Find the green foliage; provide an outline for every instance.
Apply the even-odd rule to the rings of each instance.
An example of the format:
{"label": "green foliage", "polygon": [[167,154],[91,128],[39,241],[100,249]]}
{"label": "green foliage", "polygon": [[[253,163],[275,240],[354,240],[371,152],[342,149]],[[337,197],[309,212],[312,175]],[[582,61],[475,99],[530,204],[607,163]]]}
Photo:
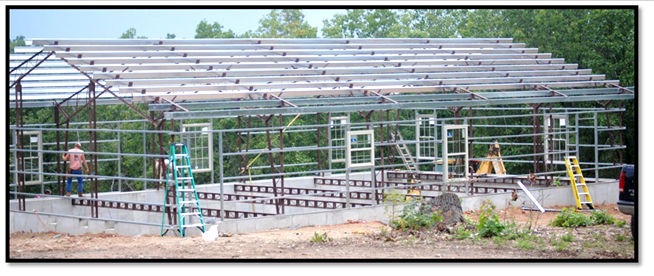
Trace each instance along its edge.
{"label": "green foliage", "polygon": [[333,238],[331,238],[327,237],[327,233],[319,234],[317,233],[319,232],[314,232],[314,236],[310,239],[310,242],[324,242],[333,241]]}
{"label": "green foliage", "polygon": [[195,38],[233,38],[237,37],[235,33],[230,29],[223,31],[223,26],[217,22],[210,24],[204,19],[196,26],[196,33]]}
{"label": "green foliage", "polygon": [[469,238],[471,238],[473,234],[471,230],[463,225],[462,225],[458,227],[453,231],[453,233],[452,238],[455,239],[461,240]]}
{"label": "green foliage", "polygon": [[176,37],[176,35],[175,34],[167,33],[166,38],[167,39],[175,39]]}
{"label": "green foliage", "polygon": [[390,222],[390,224],[394,229],[403,231],[412,230],[419,230],[425,228],[431,228],[443,220],[443,218],[439,211],[432,211],[429,205],[422,200],[411,200],[408,204],[404,206],[403,210],[397,218],[393,218]]}
{"label": "green foliage", "polygon": [[502,235],[508,228],[506,224],[500,221],[499,216],[493,212],[496,207],[489,199],[482,204],[480,208],[481,213],[479,217],[479,222],[477,226],[477,229],[481,237],[490,237]]}
{"label": "green foliage", "polygon": [[593,222],[594,225],[612,225],[616,223],[616,219],[609,214],[605,213],[607,212],[603,210],[593,210],[595,211],[591,211],[591,213],[590,217]]}
{"label": "green foliage", "polygon": [[617,219],[616,224],[619,228],[622,228],[628,223],[624,220],[618,220]]}
{"label": "green foliage", "polygon": [[122,39],[135,39],[133,38],[142,39],[147,39],[147,37],[143,36],[137,36],[136,33],[137,33],[136,29],[132,27],[125,31],[119,38]]}
{"label": "green foliage", "polygon": [[596,225],[612,225],[616,223],[616,219],[609,214],[608,214],[603,210],[595,210],[591,211],[591,215],[589,216],[583,214],[575,211],[573,208],[563,208],[561,212],[551,221],[550,221],[549,225],[557,227],[572,228],[582,227]]}
{"label": "green foliage", "polygon": [[622,242],[627,240],[626,236],[621,234],[617,234],[616,236],[616,240]]}
{"label": "green foliage", "polygon": [[593,225],[593,221],[587,216],[576,211],[572,208],[566,208],[564,207],[560,213],[551,221],[549,223],[550,226],[569,228],[574,228]]}
{"label": "green foliage", "polygon": [[21,35],[19,36],[18,36],[14,39],[10,41],[10,54],[13,54],[14,52],[14,48],[20,46],[26,46],[25,39],[25,37]]}
{"label": "green foliage", "polygon": [[568,232],[568,233],[562,236],[561,239],[562,241],[567,242],[571,242],[575,241],[574,234],[573,236],[571,232]]}
{"label": "green foliage", "polygon": [[573,237],[568,233],[570,236],[567,238],[565,238],[571,240],[569,241],[565,241],[563,237],[560,239],[553,238],[550,243],[551,245],[556,247],[557,251],[561,252],[562,251],[568,247],[570,243],[573,239]]}
{"label": "green foliage", "polygon": [[531,250],[536,248],[536,247],[529,239],[525,238],[522,238],[518,240],[515,246],[517,248],[524,250]]}
{"label": "green foliage", "polygon": [[304,19],[304,15],[301,10],[295,9],[273,9],[271,12],[259,20],[259,26],[256,31],[244,33],[243,37],[281,38],[317,38],[317,28],[309,25]]}

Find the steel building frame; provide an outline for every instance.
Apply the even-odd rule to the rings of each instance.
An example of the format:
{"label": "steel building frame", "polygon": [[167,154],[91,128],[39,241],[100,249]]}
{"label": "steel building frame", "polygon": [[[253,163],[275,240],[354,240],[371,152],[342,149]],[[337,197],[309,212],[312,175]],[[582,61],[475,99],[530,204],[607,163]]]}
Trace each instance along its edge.
{"label": "steel building frame", "polygon": [[[122,181],[143,181],[158,190],[162,179],[146,177],[147,158],[162,164],[165,156],[164,141],[174,142],[183,134],[179,129],[183,121],[237,119],[237,129],[209,130],[211,137],[218,140],[217,163],[219,180],[215,182],[212,171],[211,183],[221,183],[221,193],[201,196],[204,200],[221,200],[221,210],[202,210],[221,219],[275,214],[223,210],[224,200],[275,204],[277,214],[286,213],[285,206],[321,206],[315,208],[349,208],[368,204],[349,200],[369,200],[372,205],[382,203],[382,188],[401,185],[386,178],[409,179],[392,171],[405,165],[396,163],[398,156],[393,146],[398,143],[413,145],[419,142],[392,139],[401,127],[415,127],[417,119],[400,119],[400,112],[408,110],[413,114],[445,112],[451,115],[434,117],[435,127],[468,124],[469,146],[491,144],[491,140],[533,138],[531,142],[499,142],[504,145],[531,146],[534,153],[503,156],[506,162],[533,163],[534,183],[551,184],[557,172],[554,163],[546,164],[543,135],[556,133],[576,138],[567,154],[579,154],[580,148],[593,147],[595,162],[585,162],[585,171],[595,171],[595,181],[599,181],[599,170],[619,167],[623,163],[622,100],[634,100],[635,87],[621,87],[618,80],[605,80],[605,76],[576,66],[507,38],[469,39],[430,39],[200,39],[186,40],[164,39],[34,39],[31,44],[41,46],[16,49],[25,53],[11,56],[9,96],[15,114],[13,156],[14,196],[19,202],[19,211],[25,211],[25,175],[34,173],[25,171],[24,153],[35,151],[25,149],[22,143],[25,130],[55,132],[55,150],[40,150],[36,152],[60,155],[68,148],[69,134],[84,129],[89,138],[88,153],[94,173],[98,171],[98,162],[118,162],[118,175],[94,175],[90,176],[91,198],[75,203],[92,207],[92,218],[98,219],[98,208],[111,206],[98,198],[97,181],[118,180],[120,192]],[[345,180],[346,191],[298,189],[285,186],[285,177],[315,174],[314,182],[343,184],[337,179],[325,178],[326,174],[349,172],[349,168],[332,168],[331,150],[344,148],[331,146],[330,123],[333,113],[342,116],[357,115],[361,120],[343,124],[345,128],[375,130],[375,144],[380,153],[371,171],[372,181],[354,191],[357,181]],[[97,105],[123,104],[140,116],[140,120],[97,121]],[[415,188],[439,191],[445,189],[471,193],[499,191],[497,187],[441,187],[442,179],[433,173],[420,172],[426,183],[409,185]],[[272,198],[223,194],[222,185],[227,181],[244,181],[250,178],[271,180],[271,186],[236,185],[242,191],[271,192]],[[473,114],[498,109],[523,113],[501,117],[515,119],[531,119],[532,125],[485,125],[477,122],[498,117]],[[23,109],[34,107],[53,107],[54,124],[25,124]],[[284,133],[316,132],[316,146],[284,147]],[[121,159],[126,156],[143,158],[143,177],[121,176]],[[143,135],[143,153],[121,153],[121,136],[135,132]],[[560,115],[575,119],[573,126],[560,133],[543,130],[546,118]],[[474,137],[474,128],[522,128],[521,134]],[[284,153],[317,152],[317,158],[310,163],[284,164]],[[63,191],[66,164],[56,157],[56,173],[42,172],[38,174],[56,177],[60,196]],[[527,177],[511,175],[506,177],[473,176],[477,184],[504,182]],[[224,175],[224,158],[238,158],[239,175]],[[553,103],[589,102],[598,102],[604,108],[553,107]],[[296,197],[309,194],[345,198],[347,203],[313,200]],[[250,142],[254,133],[265,134],[267,149],[253,149]],[[315,116],[316,124],[294,125],[286,119],[303,115]],[[593,130],[594,144],[582,144],[579,140],[580,130],[586,128]],[[236,136],[237,151],[226,150],[223,145],[228,135]],[[613,163],[600,163],[599,152],[611,150]],[[98,144],[117,143],[116,152],[99,151]],[[88,112],[88,123],[72,122],[85,108]],[[142,123],[142,130],[136,131],[121,128],[125,123]],[[604,131],[609,133],[609,145],[602,145],[598,137]],[[314,170],[298,172],[284,171],[294,166],[306,168],[315,166]],[[418,160],[417,165],[436,166],[437,153],[434,160]],[[244,172],[265,167],[270,171],[249,176]],[[116,138],[98,140],[98,133],[116,133]],[[267,157],[268,165],[252,166],[259,156]],[[614,113],[619,115],[618,126],[612,126],[608,116]],[[161,175],[162,166],[152,165],[152,176]],[[598,126],[600,114],[605,114],[607,127]],[[146,113],[135,106],[140,103],[148,104]],[[468,159],[480,161],[485,159],[472,156],[472,150]],[[116,129],[100,128],[115,123]],[[437,147],[442,139],[436,138],[432,141]],[[148,134],[151,148],[145,147]],[[64,107],[74,107],[70,115]],[[583,121],[592,121],[592,125],[584,125]]]}

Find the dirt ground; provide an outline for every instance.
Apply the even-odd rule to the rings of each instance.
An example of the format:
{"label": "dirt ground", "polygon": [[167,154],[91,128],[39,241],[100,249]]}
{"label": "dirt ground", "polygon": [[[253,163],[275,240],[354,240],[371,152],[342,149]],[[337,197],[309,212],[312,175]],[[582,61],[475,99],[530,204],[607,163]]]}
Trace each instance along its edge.
{"label": "dirt ground", "polygon": [[[395,233],[381,221],[352,221],[338,225],[304,227],[295,229],[277,229],[233,235],[229,237],[220,237],[214,241],[206,241],[200,236],[182,238],[173,236],[162,237],[155,235],[132,237],[101,233],[76,236],[57,233],[11,233],[9,241],[9,262],[27,259],[47,260],[58,259],[135,259],[139,260],[156,259],[259,259],[352,259],[356,260],[377,259],[430,259],[434,260],[475,259],[634,259],[634,242],[630,233],[630,217],[619,212],[615,204],[595,206],[605,211],[619,221],[626,221],[625,225],[603,225],[573,229],[554,227],[547,225],[559,212],[524,211],[519,206],[495,211],[501,220],[515,223],[522,228],[528,227],[528,221],[533,221],[533,248],[524,247],[525,241],[512,240],[502,241],[485,238],[468,238],[461,240],[453,238],[453,234],[429,232],[416,235],[404,233]],[[563,247],[555,243],[570,232],[575,238]],[[470,219],[477,222],[479,211],[465,214]],[[317,236],[325,237],[326,241],[311,241]],[[559,205],[550,209],[562,209]]]}

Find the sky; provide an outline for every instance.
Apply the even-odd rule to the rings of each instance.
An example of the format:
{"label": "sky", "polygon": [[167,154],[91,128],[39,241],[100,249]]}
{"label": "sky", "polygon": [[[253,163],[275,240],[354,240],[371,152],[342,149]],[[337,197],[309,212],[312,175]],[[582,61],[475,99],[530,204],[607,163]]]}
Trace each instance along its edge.
{"label": "sky", "polygon": [[[9,11],[9,38],[13,39],[20,35],[24,36],[28,41],[37,38],[119,38],[128,28],[135,28],[137,36],[145,36],[149,38],[165,38],[168,33],[175,34],[177,38],[194,38],[197,25],[204,19],[209,23],[217,22],[223,26],[223,31],[230,29],[240,35],[249,30],[254,30],[259,26],[259,22],[270,10],[256,9],[122,9],[117,9],[66,9],[62,8],[52,9],[13,9]],[[318,36],[320,37],[324,19],[331,19],[335,13],[345,14],[346,10],[303,9],[306,21],[312,26],[318,28]]]}

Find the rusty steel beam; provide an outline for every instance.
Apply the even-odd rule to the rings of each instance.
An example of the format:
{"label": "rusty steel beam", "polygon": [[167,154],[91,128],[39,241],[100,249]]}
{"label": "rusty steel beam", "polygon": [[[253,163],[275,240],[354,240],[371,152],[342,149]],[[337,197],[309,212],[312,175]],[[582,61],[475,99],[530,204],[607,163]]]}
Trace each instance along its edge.
{"label": "rusty steel beam", "polygon": [[[170,206],[165,207],[161,205],[144,203],[134,203],[118,202],[105,200],[78,198],[72,198],[71,205],[76,206],[91,206],[94,204],[101,208],[109,208],[114,209],[135,211],[154,212],[161,213],[165,211],[175,213],[177,212],[177,208]],[[265,213],[261,213],[229,210],[225,210],[226,214],[226,218],[242,218],[251,217],[270,216],[275,214]],[[220,209],[214,209],[202,208],[203,216],[210,217],[220,217]],[[197,212],[197,208],[193,210]]]}
{"label": "rusty steel beam", "polygon": [[[280,174],[281,172],[280,181],[280,182],[282,190],[282,198],[285,194],[283,193],[285,185],[284,168],[284,154],[283,150],[284,146],[283,145],[284,135],[283,122],[283,118],[282,114],[279,114],[279,124],[280,128],[279,133],[279,149],[282,150],[279,154],[279,168],[277,169]],[[279,202],[281,206],[281,213],[284,214],[285,212],[285,203],[283,199]]]}
{"label": "rusty steel beam", "polygon": [[[25,174],[23,171],[25,167],[25,162],[22,149],[24,149],[23,140],[24,131],[21,129],[24,125],[23,114],[23,107],[22,86],[21,81],[19,78],[16,83],[15,96],[15,121],[17,129],[16,134],[16,141],[15,145],[16,153],[16,161],[15,159],[16,169],[18,172],[15,176],[17,177],[16,181],[17,183],[16,190],[21,193],[25,193]],[[18,195],[18,206],[20,211],[25,211],[25,195]]]}
{"label": "rusty steel beam", "polygon": [[[548,185],[548,180],[544,178],[535,178],[533,183],[532,182],[529,177],[513,176],[515,177],[489,178],[483,179],[479,179],[475,180],[475,183],[510,184],[517,184],[518,181],[522,181],[523,183],[527,183],[538,185]],[[442,181],[442,178],[440,174],[429,173],[423,172],[422,173],[418,172],[417,174],[420,180]],[[406,172],[398,171],[400,172],[387,172],[387,177],[390,179],[410,179],[410,173]],[[570,180],[560,179],[562,184],[570,185]],[[475,175],[478,177],[485,177],[485,173],[480,175]],[[595,180],[587,180],[586,182],[592,183]]]}
{"label": "rusty steel beam", "polygon": [[[275,116],[272,114],[263,119],[266,129],[266,136],[268,148],[271,151],[273,150],[273,148],[270,131],[269,126],[270,128],[270,120]],[[271,172],[274,173],[275,171],[280,172],[275,166],[274,158],[273,153],[269,152],[269,163],[271,167]],[[272,176],[271,179],[274,189],[273,188],[274,197],[278,197],[278,193],[277,184],[278,184],[276,176]],[[283,213],[281,203],[277,199],[276,210],[276,214]],[[281,191],[283,196],[283,189]]]}
{"label": "rusty steel beam", "polygon": [[[401,182],[379,182],[384,187],[392,187],[404,190],[408,189],[426,191],[443,191],[443,184],[435,184],[418,186],[412,187],[416,184]],[[485,194],[517,191],[517,188],[499,187],[491,187],[475,186],[468,189],[471,192]],[[328,185],[345,186],[345,180],[341,179],[336,179],[314,178],[314,184],[323,185]],[[371,187],[371,181],[365,180],[356,180],[356,183],[351,183],[350,186],[367,187]],[[457,192],[465,192],[465,186],[459,186],[449,185],[446,191]],[[428,196],[423,196],[423,198],[433,198]]]}
{"label": "rusty steel beam", "polygon": [[[287,187],[283,189],[284,194],[293,195],[301,195],[316,196],[338,198],[346,198],[345,194],[346,191],[335,190],[319,189],[303,188]],[[250,185],[234,185],[235,192],[246,192],[269,193],[267,194],[276,193],[281,193],[282,188],[275,188],[270,186]],[[351,199],[371,199],[371,192],[351,192]]]}
{"label": "rusty steel beam", "polygon": [[[114,96],[117,99],[134,111],[142,117],[149,121],[152,124],[156,125],[157,123],[144,114],[139,110],[128,102],[113,92],[107,87],[95,80],[89,75],[80,69],[76,66],[72,64],[67,60],[61,56],[60,60],[61,59],[69,65],[85,76],[91,81],[100,86],[104,89],[104,91],[108,92]],[[53,51],[51,54],[54,53]]]}
{"label": "rusty steel beam", "polygon": [[[164,207],[160,205],[151,204],[145,203],[134,203],[118,202],[95,199],[76,198],[72,198],[71,203],[74,206],[91,206],[96,205],[101,208],[106,208],[126,210],[138,211],[159,212],[164,212]],[[167,209],[172,207],[168,206]]]}
{"label": "rusty steel beam", "polygon": [[[90,82],[88,91],[89,99],[88,103],[89,133],[89,151],[94,152],[98,152],[97,143],[97,132],[94,131],[97,127],[96,101],[95,100],[95,82]],[[97,177],[89,177],[90,193],[92,198],[98,198]],[[90,154],[89,159],[91,166],[92,174],[98,175],[98,161],[97,154]],[[91,206],[91,216],[97,219],[99,214],[98,209],[98,202],[94,200]],[[78,191],[79,193],[84,191]]]}
{"label": "rusty steel beam", "polygon": [[[229,219],[251,218],[255,217],[273,216],[276,214],[269,213],[251,212],[245,211],[223,210],[221,211],[225,213],[224,219]],[[220,218],[221,209],[202,208],[202,213],[203,217],[211,217]],[[193,210],[197,212],[197,209]]]}

